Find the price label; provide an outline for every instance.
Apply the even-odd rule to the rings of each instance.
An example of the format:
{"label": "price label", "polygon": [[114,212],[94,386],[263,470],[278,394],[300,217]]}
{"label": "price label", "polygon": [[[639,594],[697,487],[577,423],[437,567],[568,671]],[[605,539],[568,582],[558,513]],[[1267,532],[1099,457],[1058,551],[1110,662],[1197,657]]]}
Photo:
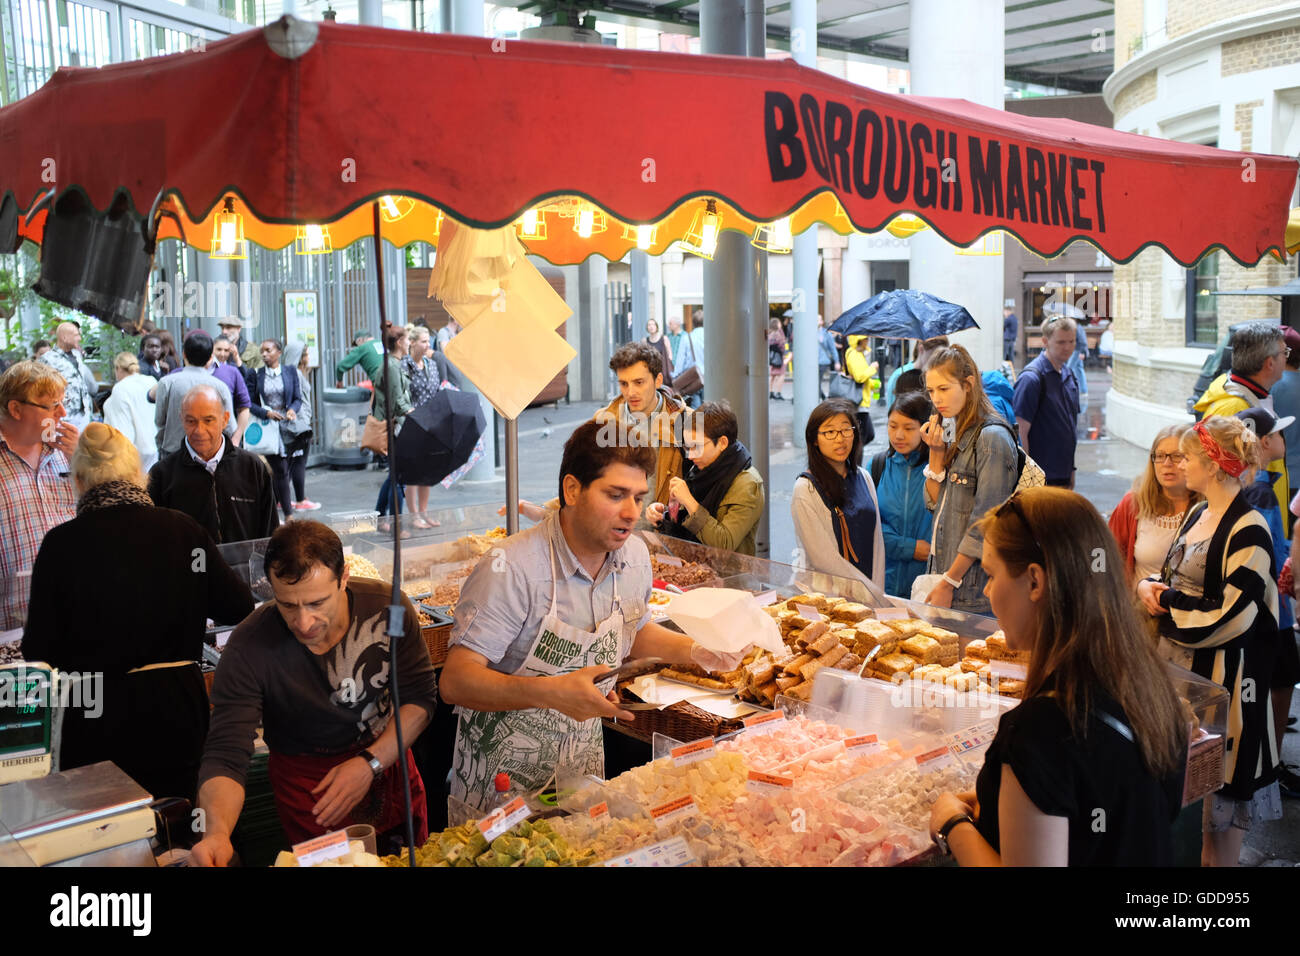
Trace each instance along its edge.
{"label": "price label", "polygon": [[758,772],[750,770],[746,783],[746,789],[751,792],[765,794],[784,793],[792,791],[794,783],[792,778]]}
{"label": "price label", "polygon": [[215,636],[215,644],[218,649],[224,648],[233,632],[230,630],[218,632]]}
{"label": "price label", "polygon": [[949,765],[954,758],[952,752],[946,745],[917,756],[915,759],[917,770],[922,773],[933,773]]}
{"label": "price label", "polygon": [[984,721],[977,724],[947,736],[945,739],[951,752],[955,755],[959,755],[987,746],[994,738],[996,734],[996,724],[992,721]]}
{"label": "price label", "polygon": [[999,679],[1020,680],[1027,680],[1027,668],[1022,664],[1004,660],[990,660],[988,663],[990,675]]}
{"label": "price label", "polygon": [[771,605],[777,601],[778,596],[776,590],[769,590],[755,595],[754,600],[757,606],[764,607]]}
{"label": "price label", "polygon": [[300,867],[311,867],[327,861],[347,855],[349,851],[347,834],[345,830],[339,830],[291,846]]}
{"label": "price label", "polygon": [[523,796],[519,796],[503,807],[499,808],[488,816],[478,821],[478,827],[485,838],[489,843],[497,837],[505,833],[530,816],[530,812]]}
{"label": "price label", "polygon": [[846,738],[843,743],[846,751],[858,756],[880,751],[882,747],[878,739],[878,735],[870,734]]}
{"label": "price label", "polygon": [[795,604],[797,614],[811,622],[815,622],[824,620],[823,616],[816,608],[802,604]]}
{"label": "price label", "polygon": [[910,618],[910,613],[906,608],[890,607],[875,609],[875,615],[876,619],[881,621],[894,620],[901,620]]}
{"label": "price label", "polygon": [[662,555],[655,555],[655,559],[661,564],[679,567],[683,567],[683,563],[681,559],[671,555],[664,554]]}
{"label": "price label", "polygon": [[677,867],[689,865],[697,862],[684,837],[678,836],[644,848],[626,856],[605,861],[602,865],[606,867]]}
{"label": "price label", "polygon": [[343,553],[345,557],[351,556],[353,553],[353,545],[343,545]]}
{"label": "price label", "polygon": [[676,822],[698,814],[699,809],[692,795],[686,795],[663,804],[650,810],[651,816],[658,828],[664,828]]}
{"label": "price label", "polygon": [[603,825],[609,822],[611,817],[607,803],[603,801],[588,809],[590,821]]}
{"label": "price label", "polygon": [[701,760],[709,759],[715,756],[716,752],[713,738],[703,738],[692,743],[687,744],[671,749],[670,754],[676,767],[682,767]]}
{"label": "price label", "polygon": [[779,729],[786,721],[786,716],[783,710],[777,710],[770,713],[757,714],[746,718],[742,721],[743,725],[743,731],[753,736],[760,736],[769,734]]}

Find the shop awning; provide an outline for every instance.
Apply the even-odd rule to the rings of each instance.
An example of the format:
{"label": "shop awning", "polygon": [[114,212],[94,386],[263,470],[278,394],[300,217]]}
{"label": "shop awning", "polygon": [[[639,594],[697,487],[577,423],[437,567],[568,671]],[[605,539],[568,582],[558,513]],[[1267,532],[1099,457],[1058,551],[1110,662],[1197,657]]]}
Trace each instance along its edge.
{"label": "shop awning", "polygon": [[[707,197],[716,197],[724,228],[746,229],[793,213],[795,232],[817,220],[842,232],[878,230],[902,210],[919,215],[951,242],[966,246],[990,230],[1006,229],[1039,254],[1053,255],[1077,239],[1091,241],[1119,263],[1156,244],[1185,266],[1216,246],[1247,265],[1282,245],[1298,165],[1292,158],[1237,153],[1149,138],[1065,120],[1020,116],[958,100],[892,95],[864,88],[794,63],[422,33],[288,19],[190,52],[97,68],[62,68],[36,93],[0,111],[0,192],[27,214],[44,194],[79,190],[102,212],[124,191],[135,215],[147,213],[159,198],[181,221],[162,220],[159,234],[206,246],[223,199],[234,196],[250,240],[276,248],[292,243],[295,223],[330,223],[336,248],[370,232],[369,203],[387,194],[411,197],[416,207],[384,231],[397,244],[436,237],[439,211],[475,227],[498,227],[546,201],[572,197],[549,211],[547,239],[526,240],[530,250],[556,263],[576,262],[595,252],[616,260],[635,244],[622,223],[661,223],[652,253],[683,235]],[[573,231],[576,201],[591,202],[613,219],[586,240]],[[41,242],[45,213],[19,221],[20,235]]]}

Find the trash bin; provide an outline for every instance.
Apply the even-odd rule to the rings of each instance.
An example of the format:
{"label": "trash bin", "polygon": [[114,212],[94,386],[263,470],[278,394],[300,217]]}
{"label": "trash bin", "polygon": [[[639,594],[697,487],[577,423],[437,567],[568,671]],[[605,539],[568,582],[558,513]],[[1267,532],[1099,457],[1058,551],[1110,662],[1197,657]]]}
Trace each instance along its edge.
{"label": "trash bin", "polygon": [[371,401],[371,391],[359,386],[351,386],[342,389],[328,388],[323,391],[322,411],[325,431],[324,439],[326,463],[332,467],[347,467],[364,468],[368,459],[360,446],[365,420],[369,412]]}

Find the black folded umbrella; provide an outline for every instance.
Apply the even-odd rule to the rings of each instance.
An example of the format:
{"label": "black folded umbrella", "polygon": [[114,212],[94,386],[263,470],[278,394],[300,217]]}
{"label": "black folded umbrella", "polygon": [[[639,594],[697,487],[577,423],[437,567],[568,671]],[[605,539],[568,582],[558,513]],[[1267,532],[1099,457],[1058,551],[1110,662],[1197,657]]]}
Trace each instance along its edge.
{"label": "black folded umbrella", "polygon": [[880,338],[925,339],[948,334],[978,325],[965,308],[919,290],[903,289],[882,292],[844,312],[829,327],[830,331],[847,335],[864,335]]}
{"label": "black folded umbrella", "polygon": [[437,484],[467,461],[487,424],[477,395],[450,389],[442,389],[426,402],[409,413],[395,443],[395,464],[397,479],[400,483],[425,486]]}

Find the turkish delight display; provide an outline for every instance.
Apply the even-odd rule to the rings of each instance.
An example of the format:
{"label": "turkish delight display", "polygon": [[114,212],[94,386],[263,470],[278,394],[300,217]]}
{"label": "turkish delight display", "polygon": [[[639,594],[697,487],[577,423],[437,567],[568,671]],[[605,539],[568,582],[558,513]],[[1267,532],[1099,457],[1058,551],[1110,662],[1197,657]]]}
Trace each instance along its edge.
{"label": "turkish delight display", "polygon": [[740,835],[774,866],[885,866],[898,864],[925,851],[931,843],[925,831],[911,830],[879,815],[844,803],[824,794],[801,792],[767,795],[747,794],[716,814],[715,823]]}
{"label": "turkish delight display", "polygon": [[924,753],[913,759],[900,761],[846,783],[835,793],[838,799],[853,806],[885,816],[911,828],[926,831],[932,806],[941,794],[948,792],[958,793],[973,790],[980,766],[979,758],[969,763],[947,753],[943,752],[928,761]]}
{"label": "turkish delight display", "polygon": [[718,753],[712,757],[681,765],[669,756],[632,769],[610,780],[606,786],[633,799],[645,809],[654,808],[685,795],[692,795],[700,807],[706,810],[716,805],[730,802],[743,793],[748,769],[741,753]]}

